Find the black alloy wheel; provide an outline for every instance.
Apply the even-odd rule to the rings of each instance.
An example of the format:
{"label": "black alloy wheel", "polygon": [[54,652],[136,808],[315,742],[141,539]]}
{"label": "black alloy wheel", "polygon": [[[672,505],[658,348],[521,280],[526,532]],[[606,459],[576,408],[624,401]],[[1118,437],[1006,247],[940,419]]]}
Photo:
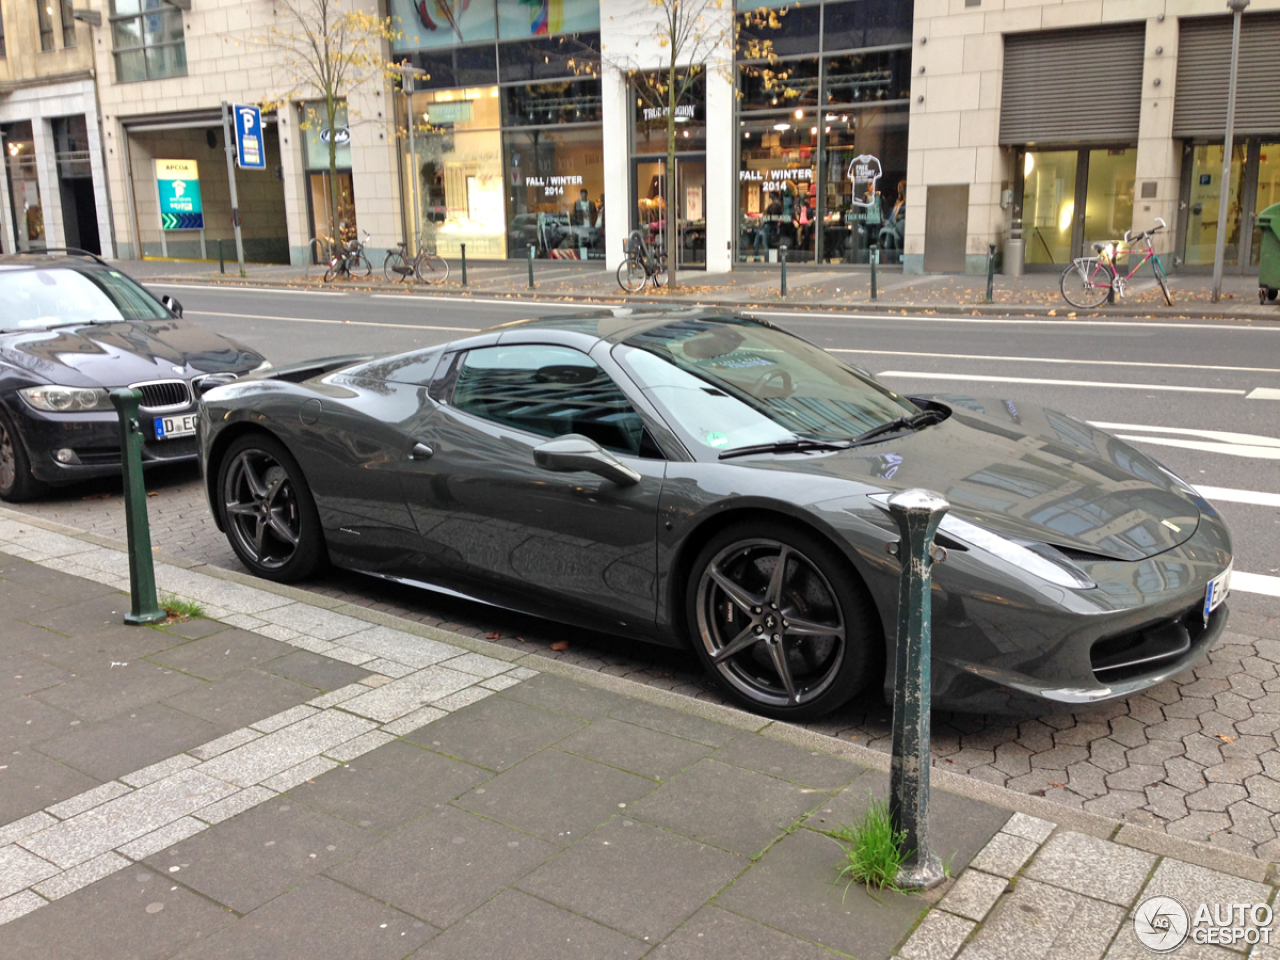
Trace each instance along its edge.
{"label": "black alloy wheel", "polygon": [[236,554],[254,575],[281,582],[292,582],[311,575],[327,561],[327,552],[315,502],[296,462],[280,442],[264,434],[250,434],[233,442],[221,461],[218,483],[219,505],[227,537]]}
{"label": "black alloy wheel", "polygon": [[33,476],[30,463],[24,446],[7,414],[0,412],[0,499],[10,502],[23,502],[31,499],[43,491],[44,485]]}
{"label": "black alloy wheel", "polygon": [[688,587],[689,627],[696,651],[709,671],[736,699],[754,711],[781,718],[796,719],[820,716],[844,704],[876,677],[884,642],[863,583],[833,547],[817,536],[773,521],[729,527],[706,544],[695,563]]}

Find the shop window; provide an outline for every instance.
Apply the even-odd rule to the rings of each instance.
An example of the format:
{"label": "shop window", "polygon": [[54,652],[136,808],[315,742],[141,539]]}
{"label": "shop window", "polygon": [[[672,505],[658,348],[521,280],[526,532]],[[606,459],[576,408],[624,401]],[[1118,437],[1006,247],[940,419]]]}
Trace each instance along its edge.
{"label": "shop window", "polygon": [[823,49],[828,51],[911,43],[913,26],[913,3],[896,0],[892,2],[878,2],[874,0],[852,0],[852,2],[829,3],[824,6]]}
{"label": "shop window", "polygon": [[55,49],[54,32],[52,17],[52,0],[35,0],[41,51],[51,51]]}
{"label": "shop window", "polygon": [[463,86],[485,85],[497,82],[497,56],[493,43],[480,46],[460,47],[439,51],[417,52],[405,58],[414,67],[426,71],[427,76],[415,78],[415,86],[418,90],[447,89]]}
{"label": "shop window", "polygon": [[826,83],[825,104],[830,105],[849,105],[910,99],[910,66],[911,58],[909,49],[838,55],[826,59]]}
{"label": "shop window", "polygon": [[73,48],[77,45],[75,23],[73,16],[73,9],[71,0],[61,0],[62,43],[64,48]]}
{"label": "shop window", "polygon": [[[1280,202],[1280,142],[1264,142],[1260,144],[1256,196],[1254,207],[1255,214],[1260,213],[1272,205]],[[1261,230],[1255,219],[1254,232],[1250,258],[1251,266],[1259,266],[1262,241]]]}
{"label": "shop window", "polygon": [[440,48],[496,39],[497,33],[494,0],[471,0],[465,3],[454,0],[389,0],[389,13],[399,36],[391,45],[394,51],[410,51],[432,48]]}
{"label": "shop window", "polygon": [[503,39],[516,39],[586,31],[598,31],[600,27],[600,0],[497,0],[498,35]]}
{"label": "shop window", "polygon": [[[639,78],[633,88],[634,154],[663,154],[667,153],[668,113],[665,73],[653,73]],[[699,72],[676,106],[676,150],[680,152],[706,150],[705,72]]]}
{"label": "shop window", "polygon": [[600,122],[602,118],[600,81],[595,79],[583,79],[522,86],[505,87],[506,126],[527,126],[593,122]]}
{"label": "shop window", "polygon": [[762,5],[754,2],[749,4],[740,16],[739,48],[743,49],[758,44],[767,44],[772,55],[781,57],[818,52],[820,47],[821,27],[821,6],[817,4],[797,4],[789,6],[771,4],[767,6],[779,7],[773,16],[766,18],[754,17],[749,13]]}
{"label": "shop window", "polygon": [[906,175],[908,107],[902,107],[860,109],[838,113],[829,110],[823,114],[824,160],[821,180],[823,199],[823,241],[821,255],[824,262],[869,263],[871,246],[880,249],[880,263],[901,263],[907,212]]}
{"label": "shop window", "polygon": [[1071,260],[1074,223],[1078,151],[1037,151],[1027,150],[1023,162],[1023,226],[1026,245],[1026,262],[1032,264],[1065,264]]}
{"label": "shop window", "polygon": [[817,106],[819,101],[819,65],[817,59],[745,64],[739,67],[739,82],[741,111],[747,111]]}
{"label": "shop window", "polygon": [[813,261],[817,228],[817,130],[813,113],[800,110],[794,113],[741,121],[740,128],[739,211],[740,215],[739,260],[777,262],[780,246],[787,245],[789,261]]}
{"label": "shop window", "polygon": [[574,129],[536,129],[506,132],[503,138],[508,164],[509,229],[507,246],[509,257],[525,257],[531,245],[540,259],[603,259],[605,251],[605,210],[602,132],[600,127]]}
{"label": "shop window", "polygon": [[31,122],[23,121],[9,126],[4,135],[5,150],[18,251],[43,250],[46,245],[42,206]]}
{"label": "shop window", "polygon": [[1093,242],[1120,238],[1134,226],[1134,193],[1136,177],[1137,148],[1090,149],[1088,160],[1083,246],[1085,250],[1091,251]]}
{"label": "shop window", "polygon": [[[1219,211],[1223,193],[1221,181],[1224,149],[1222,144],[1196,145],[1192,152],[1191,182],[1186,231],[1185,263],[1189,265],[1213,264],[1215,259]],[[1230,182],[1225,198],[1228,205],[1224,263],[1233,265],[1238,262],[1241,218],[1241,187],[1247,149],[1247,143],[1238,142],[1233,146]]]}
{"label": "shop window", "polygon": [[7,55],[5,40],[3,13],[0,9],[0,58],[5,58]]}
{"label": "shop window", "polygon": [[535,80],[589,75],[598,72],[600,57],[600,39],[598,33],[585,33],[499,44],[497,49],[502,82]]}
{"label": "shop window", "polygon": [[[464,242],[471,257],[497,259],[505,256],[506,234],[499,89],[495,86],[414,93],[411,100],[414,131],[412,154],[407,137],[401,141],[404,197],[408,198],[408,232],[412,233],[416,224],[425,242],[445,257],[457,257]],[[407,126],[404,111],[405,96],[395,97],[399,125]]]}
{"label": "shop window", "polygon": [[187,68],[182,11],[159,0],[112,0],[111,22],[117,82],[126,82],[187,76]]}
{"label": "shop window", "polygon": [[304,145],[304,161],[307,168],[328,170],[330,166],[329,154],[330,140],[334,143],[336,166],[340,169],[350,169],[352,164],[347,106],[345,102],[336,105],[334,130],[329,129],[326,103],[322,101],[313,101],[302,105],[301,112],[305,136]]}

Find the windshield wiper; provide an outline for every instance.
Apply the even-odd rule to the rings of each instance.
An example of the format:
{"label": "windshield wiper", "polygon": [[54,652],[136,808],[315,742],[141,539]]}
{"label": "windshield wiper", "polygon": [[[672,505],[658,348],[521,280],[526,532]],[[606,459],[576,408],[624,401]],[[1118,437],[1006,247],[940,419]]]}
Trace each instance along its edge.
{"label": "windshield wiper", "polygon": [[719,453],[720,460],[749,455],[764,453],[788,453],[812,450],[843,450],[851,446],[851,440],[826,440],[802,437],[794,437],[778,441],[741,447]]}
{"label": "windshield wiper", "polygon": [[44,329],[49,330],[73,326],[92,325],[104,325],[113,321],[95,319],[90,320],[84,320],[63,322],[47,325]]}
{"label": "windshield wiper", "polygon": [[929,424],[946,418],[947,414],[943,410],[931,409],[925,409],[914,415],[896,418],[865,431],[852,439],[849,445],[857,445],[884,436],[908,430],[913,430]]}

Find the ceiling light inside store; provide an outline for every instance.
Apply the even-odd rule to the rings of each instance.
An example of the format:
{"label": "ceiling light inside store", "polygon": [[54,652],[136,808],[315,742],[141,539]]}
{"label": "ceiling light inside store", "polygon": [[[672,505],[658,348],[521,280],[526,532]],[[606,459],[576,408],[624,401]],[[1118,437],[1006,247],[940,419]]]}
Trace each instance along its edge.
{"label": "ceiling light inside store", "polygon": [[817,133],[817,127],[815,126],[816,127],[811,127],[811,135],[816,135]]}
{"label": "ceiling light inside store", "polygon": [[780,131],[786,131],[790,129],[791,125],[786,122],[782,122],[774,124],[773,129]]}
{"label": "ceiling light inside store", "polygon": [[1035,163],[1034,162],[1034,157],[1032,153],[1028,152],[1025,157],[1024,170],[1024,177],[1029,176],[1033,171]]}
{"label": "ceiling light inside store", "polygon": [[798,119],[803,119],[804,115],[804,110],[798,109],[795,113],[795,117]]}
{"label": "ceiling light inside store", "polygon": [[745,131],[744,134],[744,138],[746,139],[750,139],[751,135],[750,131]]}

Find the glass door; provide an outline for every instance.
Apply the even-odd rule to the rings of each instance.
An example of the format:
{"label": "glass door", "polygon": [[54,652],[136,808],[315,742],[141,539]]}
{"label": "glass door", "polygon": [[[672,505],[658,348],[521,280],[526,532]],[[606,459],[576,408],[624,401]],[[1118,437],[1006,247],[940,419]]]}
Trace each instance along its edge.
{"label": "glass door", "polygon": [[[352,175],[350,171],[338,171],[338,202],[339,234],[333,233],[331,225],[331,207],[330,178],[328,172],[312,172],[308,174],[309,197],[313,229],[312,236],[321,239],[332,238],[344,243],[357,237],[355,209],[352,186]],[[323,245],[313,245],[312,257],[320,255],[318,248]]]}
{"label": "glass door", "polygon": [[1259,145],[1256,184],[1252,220],[1253,226],[1249,260],[1250,266],[1256,267],[1260,264],[1261,231],[1257,224],[1257,215],[1272,205],[1280,202],[1280,142],[1264,142]]}
{"label": "glass door", "polygon": [[[677,269],[704,269],[706,264],[706,164],[704,155],[676,158],[677,194]],[[665,159],[642,159],[634,162],[633,171],[636,201],[632,228],[641,230],[651,246],[662,244],[665,235],[667,206],[665,168]]]}
{"label": "glass door", "polygon": [[[1188,200],[1184,260],[1188,266],[1213,265],[1216,251],[1218,217],[1223,194],[1221,182],[1224,148],[1222,144],[1194,145],[1191,155],[1190,192]],[[1224,264],[1236,265],[1238,260],[1242,211],[1241,203],[1243,178],[1248,145],[1242,141],[1233,145],[1230,181],[1226,194],[1228,209]]]}
{"label": "glass door", "polygon": [[1065,264],[1074,256],[1074,230],[1076,206],[1078,151],[1044,151],[1026,150],[1023,166],[1023,193],[1022,214],[1027,264]]}

